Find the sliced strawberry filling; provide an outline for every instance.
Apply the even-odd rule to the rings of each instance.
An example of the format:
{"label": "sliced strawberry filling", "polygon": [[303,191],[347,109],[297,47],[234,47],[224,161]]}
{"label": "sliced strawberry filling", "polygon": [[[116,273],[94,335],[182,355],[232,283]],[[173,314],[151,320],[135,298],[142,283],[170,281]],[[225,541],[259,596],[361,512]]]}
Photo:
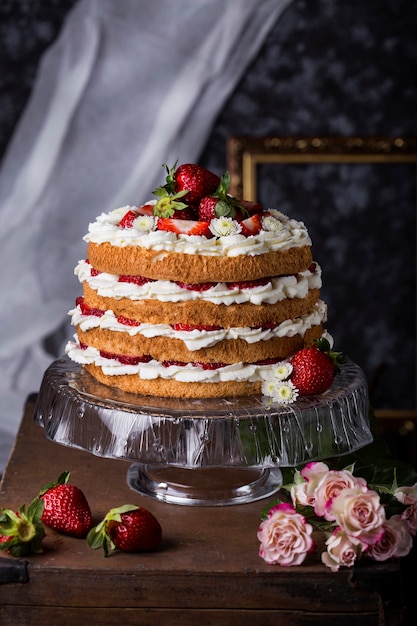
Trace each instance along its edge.
{"label": "sliced strawberry filling", "polygon": [[209,331],[222,330],[222,326],[208,325],[197,325],[177,323],[175,324],[170,324],[173,330],[190,332],[195,330],[204,331]]}
{"label": "sliced strawberry filling", "polygon": [[186,367],[187,365],[191,365],[194,367],[199,367],[204,370],[212,370],[219,369],[228,365],[225,363],[212,363],[194,362],[190,363],[173,360],[162,361],[162,365],[165,367],[169,367],[174,365],[180,367]]}
{"label": "sliced strawberry filling", "polygon": [[150,279],[145,277],[139,276],[126,275],[122,275],[118,277],[118,282],[132,283],[138,286],[141,286],[147,283],[151,282],[155,282],[155,279]]}
{"label": "sliced strawberry filling", "polygon": [[[223,327],[216,325],[195,324],[176,323],[171,324],[171,328],[176,331],[189,332],[196,330],[201,331],[214,331],[223,330]],[[84,298],[81,296],[76,299],[76,305],[80,307],[82,315],[91,316],[102,317],[105,312],[99,309],[90,307],[84,302]],[[117,318],[117,322],[126,326],[137,327],[141,325],[139,321],[120,315]],[[273,329],[280,324],[273,322],[267,323],[260,326],[250,326],[252,330],[260,329],[264,330]]]}
{"label": "sliced strawberry filling", "polygon": [[[147,363],[154,359],[149,355],[132,356],[116,354],[99,349],[99,353],[102,358],[116,360],[125,365],[136,365],[140,363]],[[184,367],[190,365],[206,370],[213,370],[220,369],[229,365],[229,364],[221,362],[217,363],[191,362],[184,362],[176,360],[166,360],[161,363],[166,368],[171,366]],[[280,362],[282,358],[270,358],[258,361],[252,364],[254,365],[269,365]],[[80,342],[80,348],[85,351],[88,347],[87,344]]]}
{"label": "sliced strawberry filling", "polygon": [[79,296],[76,300],[76,305],[79,306],[82,314],[88,316],[94,316],[101,317],[104,315],[104,311],[103,311],[99,309],[90,307],[84,303],[84,298]]}
{"label": "sliced strawberry filling", "polygon": [[261,278],[256,280],[246,281],[230,282],[226,283],[228,288],[228,289],[232,290],[237,289],[241,290],[244,289],[250,289],[265,285],[271,282],[272,279],[270,277]]}
{"label": "sliced strawberry filling", "polygon": [[128,365],[136,365],[140,363],[146,363],[152,360],[152,356],[148,355],[132,356],[116,354],[101,350],[99,352],[101,357],[103,358],[116,360],[123,364]]}
{"label": "sliced strawberry filling", "polygon": [[193,284],[191,283],[185,283],[180,281],[176,281],[175,284],[177,284],[180,288],[185,289],[191,291],[205,291],[215,286],[218,283],[212,282],[206,282]]}
{"label": "sliced strawberry filling", "polygon": [[139,326],[142,324],[141,323],[135,320],[122,316],[118,316],[117,319],[118,323],[123,324],[129,326]]}

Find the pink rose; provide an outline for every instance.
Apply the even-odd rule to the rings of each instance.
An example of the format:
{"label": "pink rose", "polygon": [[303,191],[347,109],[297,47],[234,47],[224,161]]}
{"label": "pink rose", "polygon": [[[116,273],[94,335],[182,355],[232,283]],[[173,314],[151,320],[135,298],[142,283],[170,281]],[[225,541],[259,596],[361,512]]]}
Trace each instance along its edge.
{"label": "pink rose", "polygon": [[327,550],[321,554],[321,559],[323,563],[333,571],[338,571],[339,566],[352,567],[357,558],[359,558],[366,547],[359,539],[347,535],[344,531],[339,528],[337,528],[331,536],[326,541]]}
{"label": "pink rose", "polygon": [[332,470],[323,475],[316,488],[314,493],[315,499],[314,509],[316,515],[324,517],[330,522],[334,519],[328,507],[329,501],[338,496],[343,489],[358,487],[363,491],[367,491],[367,482],[362,478],[356,478],[350,471],[346,470],[338,471]]}
{"label": "pink rose", "polygon": [[411,504],[405,509],[401,515],[402,519],[406,521],[408,525],[408,529],[410,533],[413,537],[417,535],[417,500]]}
{"label": "pink rose", "polygon": [[310,462],[300,471],[300,475],[304,480],[304,482],[300,482],[296,480],[291,489],[291,496],[294,505],[299,504],[303,506],[314,506],[315,502],[314,492],[322,477],[329,472],[329,468],[324,462]]}
{"label": "pink rose", "polygon": [[357,487],[342,490],[339,495],[328,502],[327,509],[327,515],[336,521],[337,525],[349,535],[358,539],[367,544],[373,544],[380,540],[382,533],[382,525],[385,520],[385,512],[380,500],[378,493],[372,490],[364,491],[362,487],[356,486]]}
{"label": "pink rose", "polygon": [[411,550],[413,543],[411,534],[410,534],[407,522],[399,515],[395,515],[384,522],[382,527],[384,532],[380,540],[376,543],[370,546],[367,554],[373,559],[377,561],[384,561],[394,557],[402,557],[407,555]]}
{"label": "pink rose", "polygon": [[314,549],[314,543],[311,536],[313,528],[310,524],[306,523],[305,518],[294,510],[289,504],[282,503],[274,507],[269,511],[268,518],[261,523],[257,536],[261,543],[259,551],[259,555],[269,564],[278,564],[284,566],[300,565],[303,562],[307,554]]}
{"label": "pink rose", "polygon": [[406,505],[410,504],[414,504],[417,500],[417,482],[413,486],[409,487],[404,486],[400,487],[395,490],[394,495],[399,501]]}

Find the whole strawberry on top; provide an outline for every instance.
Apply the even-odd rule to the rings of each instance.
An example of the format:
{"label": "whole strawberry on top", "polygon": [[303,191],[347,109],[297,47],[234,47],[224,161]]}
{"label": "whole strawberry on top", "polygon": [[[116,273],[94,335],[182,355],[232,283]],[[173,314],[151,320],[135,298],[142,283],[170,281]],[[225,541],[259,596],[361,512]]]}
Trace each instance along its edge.
{"label": "whole strawberry on top", "polygon": [[41,520],[47,526],[63,533],[77,537],[85,537],[93,524],[90,507],[84,494],[77,486],[68,483],[70,472],[63,472],[56,482],[47,485],[39,492],[38,497],[44,504]]}
{"label": "whole strawberry on top", "polygon": [[135,505],[127,504],[110,510],[102,521],[88,533],[87,540],[90,547],[94,549],[103,548],[105,556],[109,555],[110,551],[117,549],[127,552],[141,552],[155,550],[160,546],[162,539],[162,530],[158,521],[152,513],[146,509]]}
{"label": "whole strawberry on top", "polygon": [[194,210],[201,198],[215,191],[220,183],[220,178],[215,174],[203,167],[196,164],[183,164],[177,167],[177,163],[171,168],[164,164],[167,174],[165,184],[155,189],[153,193],[160,198],[157,203],[154,210],[155,215],[163,217],[173,217],[181,219],[183,213],[185,219],[190,219],[190,210]]}
{"label": "whole strawberry on top", "polygon": [[39,500],[35,500],[29,505],[28,509],[23,505],[16,512],[10,509],[4,508],[0,511],[0,550],[7,552],[16,557],[21,557],[29,554],[42,552],[42,541],[45,536],[45,531],[41,519],[43,504]]}
{"label": "whole strawberry on top", "polygon": [[330,344],[328,340],[324,337],[317,341],[315,345],[308,348],[304,348],[297,352],[289,361],[292,366],[291,381],[298,391],[299,395],[303,396],[320,394],[329,389],[333,382],[335,376],[340,370],[339,365],[346,362],[346,358],[340,353],[331,351]]}
{"label": "whole strawberry on top", "polygon": [[214,192],[220,184],[220,179],[216,174],[197,164],[185,163],[176,168],[176,164],[170,169],[165,166],[167,170],[166,187],[168,191],[176,193],[185,191],[187,192],[184,196],[184,201],[190,205],[194,205],[198,203],[201,198]]}

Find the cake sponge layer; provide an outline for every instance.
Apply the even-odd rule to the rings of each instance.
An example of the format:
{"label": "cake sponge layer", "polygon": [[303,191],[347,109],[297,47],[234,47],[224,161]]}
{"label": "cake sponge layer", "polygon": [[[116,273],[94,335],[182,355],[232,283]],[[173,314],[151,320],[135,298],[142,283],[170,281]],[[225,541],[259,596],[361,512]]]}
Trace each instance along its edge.
{"label": "cake sponge layer", "polygon": [[239,255],[234,257],[187,254],[177,252],[159,251],[133,246],[115,246],[107,242],[99,244],[90,242],[88,246],[88,257],[92,266],[99,271],[114,274],[136,276],[141,276],[153,279],[179,281],[190,283],[200,283],[213,280],[220,282],[228,282],[252,280],[269,276],[275,276],[300,273],[308,269],[313,260],[310,246],[300,246],[282,250],[272,251],[252,256],[248,255]]}
{"label": "cake sponge layer", "polygon": [[128,298],[112,298],[101,296],[84,281],[83,286],[84,301],[89,307],[105,311],[110,309],[118,316],[122,316],[142,323],[161,324],[175,324],[179,322],[196,325],[212,325],[224,328],[237,327],[252,327],[261,326],[272,322],[277,324],[287,319],[291,319],[303,315],[313,308],[319,297],[320,289],[311,289],[305,298],[287,298],[275,304],[265,304],[257,305],[250,303],[232,304],[228,305],[196,300],[175,303],[156,300],[132,300]]}
{"label": "cake sponge layer", "polygon": [[134,394],[157,396],[162,397],[191,398],[204,397],[208,398],[219,397],[217,398],[255,395],[261,393],[262,382],[236,381],[228,381],[212,383],[203,383],[195,382],[191,383],[172,380],[160,379],[144,380],[135,375],[127,375],[113,376],[104,374],[101,367],[91,364],[87,364],[83,366],[95,379],[111,387],[115,387]]}
{"label": "cake sponge layer", "polygon": [[304,337],[297,335],[290,337],[275,337],[268,340],[254,343],[248,343],[243,339],[232,339],[222,341],[211,347],[192,351],[188,350],[184,342],[178,339],[163,337],[156,337],[148,338],[141,335],[130,336],[127,332],[116,332],[106,329],[93,329],[83,332],[79,326],[77,330],[78,338],[81,343],[109,353],[120,355],[132,356],[149,355],[154,359],[161,362],[173,360],[182,362],[223,363],[229,364],[240,362],[250,363],[268,359],[284,359],[306,346],[313,345],[315,339],[319,339],[323,332],[323,328],[320,324],[307,330]]}

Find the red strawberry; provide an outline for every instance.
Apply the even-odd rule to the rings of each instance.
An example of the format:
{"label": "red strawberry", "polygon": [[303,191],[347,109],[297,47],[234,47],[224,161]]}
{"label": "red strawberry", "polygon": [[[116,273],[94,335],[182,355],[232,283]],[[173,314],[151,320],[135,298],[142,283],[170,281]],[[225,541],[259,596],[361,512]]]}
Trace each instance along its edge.
{"label": "red strawberry", "polygon": [[213,236],[209,228],[209,222],[192,220],[183,220],[171,218],[159,218],[157,226],[158,230],[163,230],[173,232],[176,234],[195,235],[210,237]]}
{"label": "red strawberry", "polygon": [[16,557],[20,557],[29,554],[42,552],[42,548],[41,544],[45,534],[44,528],[41,519],[43,509],[43,505],[39,500],[35,499],[26,510],[24,505],[16,512],[10,509],[3,509],[0,513],[0,550],[7,552]]}
{"label": "red strawberry", "polygon": [[76,305],[79,306],[81,311],[82,315],[89,316],[94,316],[101,317],[104,315],[104,311],[100,309],[92,308],[85,304],[84,298],[85,297],[81,296],[76,299]]}
{"label": "red strawberry", "polygon": [[136,211],[132,210],[128,210],[120,221],[118,225],[122,228],[132,228],[134,222],[138,216],[139,215]]}
{"label": "red strawberry", "polygon": [[152,204],[144,204],[146,205],[142,205],[136,209],[139,215],[148,215],[152,216],[154,213],[154,205]]}
{"label": "red strawberry", "polygon": [[266,285],[271,282],[271,278],[267,277],[263,277],[265,278],[256,279],[252,281],[240,281],[230,282],[226,283],[228,289],[232,290],[237,289],[243,290],[244,289],[250,289]]}
{"label": "red strawberry", "polygon": [[249,236],[258,234],[262,228],[262,224],[261,219],[259,214],[255,214],[250,217],[240,222],[241,226],[241,234],[247,237]]}
{"label": "red strawberry", "polygon": [[158,521],[151,512],[141,507],[133,505],[126,505],[110,510],[102,521],[88,533],[87,540],[90,547],[94,549],[103,548],[105,556],[109,556],[109,550],[117,549],[127,552],[150,551],[159,548],[162,540],[162,530]]}
{"label": "red strawberry", "polygon": [[170,325],[174,330],[190,332],[195,330],[204,331],[208,331],[221,330],[222,328],[221,326],[211,325],[197,325],[191,324],[176,323]]}
{"label": "red strawberry", "polygon": [[41,519],[45,525],[66,534],[78,537],[85,537],[92,526],[92,518],[90,508],[83,492],[76,486],[68,483],[70,472],[63,472],[59,477],[56,483],[52,483],[45,486],[39,493],[38,498],[43,501],[44,507]]}
{"label": "red strawberry", "polygon": [[128,365],[137,365],[140,363],[149,363],[153,358],[149,355],[143,355],[135,356],[119,354],[116,354],[102,350],[99,351],[101,357],[109,359],[113,359],[123,364]]}
{"label": "red strawberry", "polygon": [[138,286],[142,286],[150,282],[155,282],[155,279],[149,279],[145,277],[139,276],[124,275],[120,275],[118,279],[118,282],[126,283],[130,283],[134,284]]}
{"label": "red strawberry", "polygon": [[216,190],[210,195],[204,196],[200,201],[198,208],[198,216],[200,220],[210,221],[215,218],[224,217],[228,217],[235,218],[236,215],[241,213],[243,210],[237,199],[227,194],[230,183],[230,176],[227,171],[222,177]]}
{"label": "red strawberry", "polygon": [[262,206],[259,202],[243,200],[240,200],[240,204],[245,211],[248,215],[252,215],[256,213],[260,213],[264,210]]}
{"label": "red strawberry", "polygon": [[213,196],[204,196],[200,201],[198,208],[198,219],[205,221],[210,221],[218,216],[216,213],[216,207],[221,201],[217,198]]}
{"label": "red strawberry", "polygon": [[320,339],[314,346],[300,350],[290,359],[293,369],[290,379],[298,390],[300,395],[315,395],[320,394],[327,390],[333,382],[335,375],[339,370],[339,364],[347,361],[340,353],[330,352],[330,343],[325,339]]}
{"label": "red strawberry", "polygon": [[180,281],[176,281],[176,284],[183,289],[186,289],[190,291],[205,291],[210,289],[218,283],[211,282],[195,283],[185,283]]}
{"label": "red strawberry", "polygon": [[216,175],[207,169],[195,164],[183,164],[178,167],[172,175],[172,170],[168,171],[167,183],[171,173],[173,179],[175,192],[187,191],[188,193],[184,196],[184,200],[189,204],[195,204],[199,202],[201,198],[214,192],[220,183],[220,178]]}
{"label": "red strawberry", "polygon": [[133,319],[132,319],[121,315],[117,317],[117,322],[128,326],[140,326],[141,323]]}

